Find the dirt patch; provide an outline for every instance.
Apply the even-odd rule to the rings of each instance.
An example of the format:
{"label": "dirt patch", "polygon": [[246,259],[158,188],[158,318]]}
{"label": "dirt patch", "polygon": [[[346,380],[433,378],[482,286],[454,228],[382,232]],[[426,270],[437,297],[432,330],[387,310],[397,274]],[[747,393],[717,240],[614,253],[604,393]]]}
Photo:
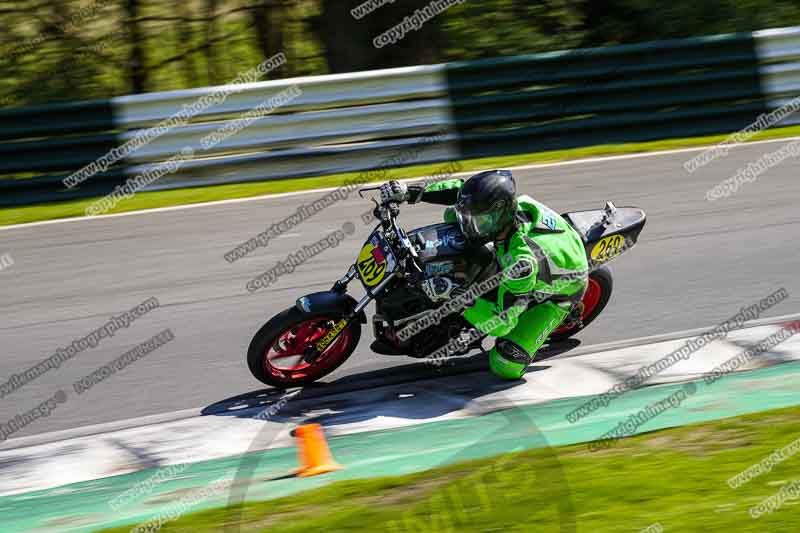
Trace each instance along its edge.
{"label": "dirt patch", "polygon": [[[441,487],[465,477],[464,472],[457,472],[437,478],[430,478],[422,479],[411,484],[393,487],[381,490],[378,494],[358,497],[348,498],[348,505],[362,505],[367,507],[376,505],[387,506],[408,506],[419,500],[423,500],[436,490]],[[276,512],[266,517],[261,517],[254,520],[243,520],[240,526],[242,531],[259,530],[276,525],[284,521],[290,521],[294,518],[307,518],[316,512],[313,506],[305,507],[301,509],[295,509]],[[325,512],[320,507],[319,512]]]}
{"label": "dirt patch", "polygon": [[409,485],[391,488],[384,494],[360,499],[359,501],[368,504],[378,504],[390,506],[395,505],[408,505],[415,500],[420,500],[424,499],[434,491],[441,487],[465,477],[463,473],[452,473],[439,478],[424,479]]}
{"label": "dirt patch", "polygon": [[722,430],[714,428],[700,426],[691,431],[685,431],[678,434],[656,434],[642,442],[645,447],[663,450],[681,451],[697,456],[702,456],[722,451],[741,448],[752,444],[752,436],[749,431],[742,429],[728,429]]}

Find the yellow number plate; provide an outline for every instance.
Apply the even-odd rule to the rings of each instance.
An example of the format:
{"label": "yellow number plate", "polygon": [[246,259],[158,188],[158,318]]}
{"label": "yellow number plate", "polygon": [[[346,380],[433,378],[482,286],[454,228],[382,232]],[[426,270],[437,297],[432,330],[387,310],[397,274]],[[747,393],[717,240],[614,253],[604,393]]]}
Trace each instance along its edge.
{"label": "yellow number plate", "polygon": [[591,252],[591,259],[599,263],[607,261],[623,252],[625,248],[625,238],[621,235],[613,235],[601,239],[594,247]]}
{"label": "yellow number plate", "polygon": [[357,267],[361,280],[369,287],[373,287],[379,284],[385,276],[387,268],[387,261],[385,256],[382,251],[371,243],[367,243],[362,249],[357,260]]}

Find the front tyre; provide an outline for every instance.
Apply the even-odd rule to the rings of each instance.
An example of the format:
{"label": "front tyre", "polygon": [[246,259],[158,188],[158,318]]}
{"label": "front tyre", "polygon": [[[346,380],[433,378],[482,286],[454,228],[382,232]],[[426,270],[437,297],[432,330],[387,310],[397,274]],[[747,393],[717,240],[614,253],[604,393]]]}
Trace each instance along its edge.
{"label": "front tyre", "polygon": [[316,360],[308,361],[304,356],[305,350],[326,335],[344,316],[335,312],[317,312],[305,313],[296,308],[292,307],[276,315],[259,330],[250,343],[247,356],[249,369],[255,378],[265,384],[280,388],[303,386],[318,380],[336,369],[352,354],[359,342],[361,333],[361,325],[358,320],[353,321],[340,335]]}

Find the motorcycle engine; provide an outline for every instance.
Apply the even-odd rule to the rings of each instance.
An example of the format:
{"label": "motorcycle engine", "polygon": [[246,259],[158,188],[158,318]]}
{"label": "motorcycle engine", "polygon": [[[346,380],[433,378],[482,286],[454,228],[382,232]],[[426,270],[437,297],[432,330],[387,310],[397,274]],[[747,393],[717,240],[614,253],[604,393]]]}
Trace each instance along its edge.
{"label": "motorcycle engine", "polygon": [[458,315],[451,315],[442,320],[438,326],[426,329],[413,337],[410,344],[411,350],[410,356],[421,358],[426,357],[432,353],[446,345],[453,339],[457,338],[465,328],[464,319]]}
{"label": "motorcycle engine", "polygon": [[[378,301],[373,323],[376,338],[392,338],[395,332],[444,304],[461,286],[460,280],[441,275],[425,278],[419,285],[398,287],[387,297]],[[424,329],[403,344],[407,356],[422,358],[443,346],[456,337],[469,326],[460,314],[456,313],[442,319],[437,326]]]}

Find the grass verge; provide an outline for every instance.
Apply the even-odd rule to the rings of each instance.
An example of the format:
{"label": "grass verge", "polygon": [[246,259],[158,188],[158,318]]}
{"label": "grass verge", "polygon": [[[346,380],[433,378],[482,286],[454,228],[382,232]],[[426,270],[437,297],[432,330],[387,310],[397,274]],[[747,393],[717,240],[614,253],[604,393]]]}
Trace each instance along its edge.
{"label": "grass verge", "polygon": [[[781,508],[754,520],[748,510],[800,477],[800,456],[790,457],[758,477],[733,490],[727,480],[799,438],[800,406],[644,434],[623,440],[611,449],[590,453],[585,444],[547,450],[533,450],[439,468],[414,475],[334,483],[323,488],[272,501],[246,503],[236,507],[210,510],[186,515],[161,527],[163,532],[262,531],[300,532],[305,531],[347,532],[356,531],[409,532],[426,531],[574,531],[578,533],[637,532],[658,523],[666,532],[800,532],[800,500],[787,501]],[[128,533],[131,527],[108,529],[105,533]],[[575,528],[566,527],[574,519]]]}
{"label": "grass verge", "polygon": [[[250,197],[338,186],[361,173],[346,173],[327,176],[191,188],[176,190],[138,193],[132,199],[124,200],[108,213],[117,213],[230,199]],[[711,145],[725,140],[729,134],[712,136],[662,140],[642,143],[612,144],[536,153],[465,160],[458,163],[461,171],[475,171],[494,168],[504,168],[529,164],[558,162],[599,156],[620,155]],[[63,218],[83,216],[86,208],[98,198],[0,209],[0,226]],[[444,164],[411,165],[376,174],[379,181],[429,175],[441,170]],[[758,132],[752,141],[800,136],[800,125]]]}

